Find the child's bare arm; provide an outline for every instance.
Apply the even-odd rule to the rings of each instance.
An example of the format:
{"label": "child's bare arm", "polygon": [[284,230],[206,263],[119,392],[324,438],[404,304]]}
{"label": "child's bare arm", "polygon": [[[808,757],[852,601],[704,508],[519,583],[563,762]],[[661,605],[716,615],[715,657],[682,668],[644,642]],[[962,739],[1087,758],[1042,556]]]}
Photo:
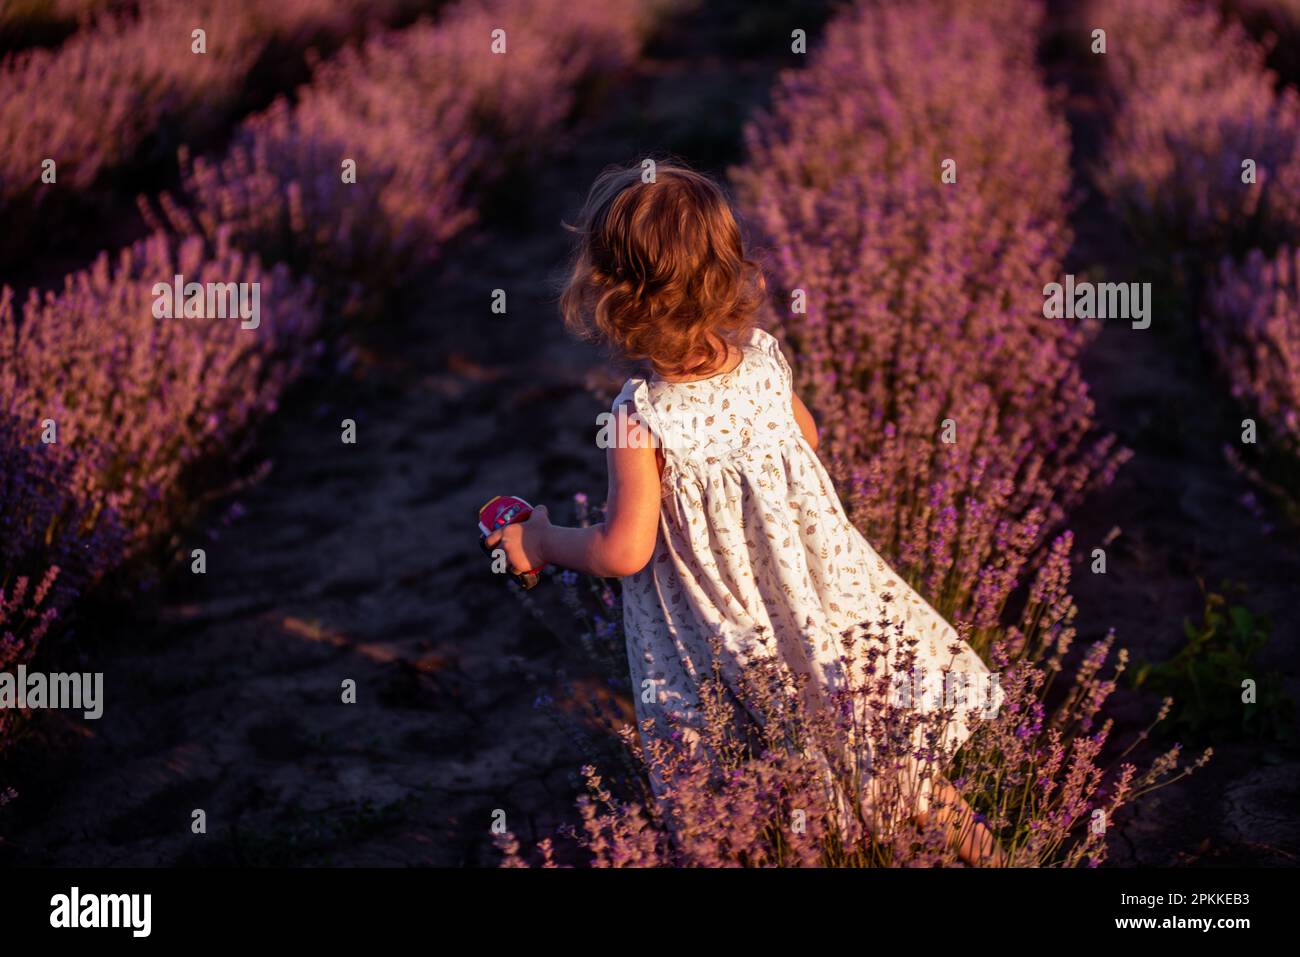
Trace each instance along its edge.
{"label": "child's bare arm", "polygon": [[818,434],[815,422],[811,414],[796,393],[793,397],[793,410],[794,416],[805,438],[812,449],[816,450],[818,446]]}
{"label": "child's bare arm", "polygon": [[551,525],[544,506],[538,506],[526,522],[505,527],[487,538],[489,547],[501,543],[514,570],[528,570],[547,563],[600,577],[621,577],[635,573],[648,564],[657,541],[660,503],[660,470],[649,433],[642,424],[632,422],[627,428],[628,443],[617,442],[606,452],[609,477],[606,522],[584,528]]}

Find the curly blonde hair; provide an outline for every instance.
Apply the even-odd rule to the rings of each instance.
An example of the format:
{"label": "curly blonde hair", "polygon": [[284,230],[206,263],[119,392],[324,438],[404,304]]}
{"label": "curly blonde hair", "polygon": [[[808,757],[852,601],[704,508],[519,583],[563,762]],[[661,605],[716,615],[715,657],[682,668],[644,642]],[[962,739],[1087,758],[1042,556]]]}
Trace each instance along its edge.
{"label": "curly blonde hair", "polygon": [[660,377],[686,377],[712,372],[751,327],[763,297],[764,283],[760,267],[746,257],[740,229],[724,191],[713,179],[675,163],[660,163],[651,181],[643,181],[642,166],[611,167],[600,174],[591,188],[575,230],[579,236],[572,271],[559,303],[566,327],[582,337],[604,343],[625,363],[646,363]]}

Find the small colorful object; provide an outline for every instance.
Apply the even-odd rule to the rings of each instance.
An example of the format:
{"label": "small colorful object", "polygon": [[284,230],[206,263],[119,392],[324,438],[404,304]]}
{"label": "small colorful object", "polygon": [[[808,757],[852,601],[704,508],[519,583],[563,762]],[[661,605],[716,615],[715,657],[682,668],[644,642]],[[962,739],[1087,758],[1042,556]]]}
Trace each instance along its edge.
{"label": "small colorful object", "polygon": [[[526,522],[532,513],[532,506],[522,499],[514,496],[496,496],[480,508],[478,522],[480,534],[480,544],[484,551],[490,555],[493,549],[486,542],[487,537],[499,529],[512,524]],[[524,572],[511,572],[512,577],[525,589],[530,589],[536,585],[540,579],[540,572],[545,568],[545,564]]]}

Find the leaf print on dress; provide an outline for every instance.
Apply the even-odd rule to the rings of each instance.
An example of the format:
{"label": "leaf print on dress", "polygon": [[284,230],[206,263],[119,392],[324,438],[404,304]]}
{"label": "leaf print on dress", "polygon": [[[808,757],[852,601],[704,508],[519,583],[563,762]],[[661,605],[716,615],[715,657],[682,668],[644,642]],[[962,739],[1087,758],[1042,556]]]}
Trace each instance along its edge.
{"label": "leaf print on dress", "polygon": [[[756,329],[746,344],[743,360],[732,372],[689,383],[671,383],[654,377],[629,379],[614,404],[629,401],[652,424],[688,406],[698,414],[689,447],[664,449],[666,481],[654,558],[643,571],[623,579],[625,627],[630,664],[648,653],[666,670],[668,688],[681,689],[674,697],[662,692],[651,702],[634,701],[642,736],[666,732],[670,707],[680,727],[705,729],[696,705],[701,691],[692,661],[716,638],[725,661],[708,662],[737,686],[756,635],[767,636],[772,657],[794,673],[810,671],[815,693],[828,696],[845,680],[841,631],[889,615],[904,619],[904,634],[888,638],[894,649],[914,648],[918,666],[933,670],[948,668],[982,681],[989,671],[943,618],[895,574],[847,519],[826,470],[803,436],[793,414],[790,370],[773,337]],[[957,744],[971,735],[970,723],[959,714],[951,730]],[[860,643],[860,655],[879,656],[880,644]],[[960,646],[962,655],[943,654],[944,646]],[[921,634],[937,636],[924,643],[915,641]],[[870,666],[862,657],[852,667]],[[996,707],[1003,697],[995,685]]]}

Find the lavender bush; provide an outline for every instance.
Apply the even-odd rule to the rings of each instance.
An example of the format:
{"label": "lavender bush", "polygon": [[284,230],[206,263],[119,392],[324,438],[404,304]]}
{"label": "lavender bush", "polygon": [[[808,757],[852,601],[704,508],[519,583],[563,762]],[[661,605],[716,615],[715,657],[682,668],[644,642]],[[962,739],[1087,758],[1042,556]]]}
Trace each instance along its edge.
{"label": "lavender bush", "polygon": [[[1032,65],[1033,37],[1022,29],[997,30],[963,3],[893,7],[861,4],[834,23],[808,69],[781,77],[770,110],[748,128],[749,162],[733,174],[745,208],[766,242],[777,331],[795,361],[798,388],[823,427],[825,450],[856,524],[943,613],[975,622],[977,645],[985,642],[1030,560],[1086,490],[1109,479],[1125,455],[1094,431],[1093,408],[1076,360],[1086,332],[1043,317],[1043,285],[1061,279],[1069,182],[1067,129]],[[1015,22],[1036,23],[1038,4],[1013,3],[996,8]],[[940,182],[940,164],[945,157],[957,160],[957,184]],[[806,312],[792,308],[795,289],[806,294]],[[940,440],[947,421],[956,431],[953,443]]]}
{"label": "lavender bush", "polygon": [[[1069,584],[1069,537],[1058,538],[1035,578],[1023,618],[994,641],[990,657],[1005,697],[994,715],[985,714],[980,693],[955,694],[938,708],[919,708],[908,694],[916,642],[885,617],[845,633],[843,661],[851,678],[833,692],[829,708],[811,708],[798,680],[770,660],[755,662],[733,694],[716,673],[703,683],[704,731],[624,727],[621,735],[638,773],[620,795],[593,765],[583,768],[588,793],[578,800],[581,825],[562,829],[594,866],[793,867],[952,866],[962,863],[937,818],[953,806],[936,783],[943,778],[964,794],[1001,843],[1005,866],[1097,866],[1105,860],[1107,830],[1117,813],[1145,793],[1192,773],[1212,757],[1209,748],[1188,766],[1177,745],[1140,766],[1133,754],[1169,710],[1168,699],[1153,723],[1121,750],[1101,712],[1127,662],[1125,651],[1113,655],[1113,634],[1089,647],[1065,688],[1057,686],[1075,635]],[[529,855],[509,833],[499,840],[504,866],[555,865],[555,843],[549,838]],[[977,730],[961,748],[955,747],[948,726],[962,709]],[[929,793],[929,812],[920,824],[908,820],[905,806],[919,793]],[[611,651],[622,647],[620,630],[607,636]],[[870,750],[852,745],[869,739]]]}
{"label": "lavender bush", "polygon": [[[1265,67],[1266,50],[1237,23],[1223,19],[1214,7],[1185,0],[1096,0],[1090,9],[1090,21],[1107,28],[1111,40],[1102,62],[1115,114],[1097,182],[1135,233],[1145,241],[1216,258],[1229,251],[1239,253],[1256,246],[1271,248],[1300,230],[1300,94],[1292,87],[1277,88],[1277,77]],[[1254,160],[1256,183],[1243,182],[1243,161]]]}
{"label": "lavender bush", "polygon": [[[0,587],[9,587],[20,577],[50,566],[60,572],[50,596],[50,608],[65,609],[79,592],[95,584],[122,553],[126,533],[114,507],[96,504],[93,490],[84,484],[95,472],[84,467],[84,462],[102,463],[103,447],[96,441],[78,453],[63,444],[47,444],[41,441],[42,424],[0,409]],[[9,291],[0,291],[0,316],[5,313],[3,299]]]}
{"label": "lavender bush", "polygon": [[[187,11],[183,5],[150,4],[140,18],[123,14],[99,18],[93,29],[78,33],[56,50],[25,50],[0,65],[0,203],[38,207],[54,188],[84,191],[105,170],[132,160],[150,136],[166,121],[179,123],[183,135],[193,135],[224,116],[267,40],[247,20],[210,3],[205,11]],[[191,31],[201,24],[208,29],[208,54],[190,54]],[[41,162],[50,157],[58,164],[57,187],[41,184]]]}
{"label": "lavender bush", "polygon": [[[310,287],[293,282],[282,265],[268,270],[222,241],[209,250],[198,236],[178,243],[159,233],[65,278],[63,290],[39,296],[34,290],[21,310],[14,307],[12,290],[0,289],[0,668],[29,661],[56,616],[109,572],[167,540],[168,534],[195,516],[204,500],[198,470],[238,461],[254,421],[275,409],[281,391],[313,360],[318,315]],[[159,317],[156,284],[170,286],[178,273],[186,283],[258,283],[259,312],[257,329],[241,328],[242,318]],[[0,712],[0,750],[6,746],[13,722]]]}
{"label": "lavender bush", "polygon": [[1234,397],[1259,411],[1276,440],[1295,450],[1300,450],[1300,249],[1284,247],[1272,259],[1255,249],[1240,265],[1229,259],[1223,261],[1209,298],[1210,310],[1203,327],[1212,347],[1230,378]]}
{"label": "lavender bush", "polygon": [[[52,567],[36,578],[21,576],[9,583],[0,583],[0,672],[12,672],[18,665],[29,662],[37,647],[57,616],[57,610],[47,601],[60,573],[56,567]],[[13,709],[0,709],[0,756],[9,744],[15,727],[22,715]],[[0,793],[9,790],[0,785]]]}
{"label": "lavender bush", "polygon": [[[311,360],[318,315],[309,287],[295,283],[282,265],[268,270],[221,239],[210,249],[198,236],[177,242],[156,234],[120,252],[115,260],[103,253],[91,268],[66,277],[62,291],[30,296],[19,315],[8,292],[0,301],[0,396],[26,436],[37,436],[46,419],[56,423],[58,443],[72,451],[72,491],[97,516],[109,511],[120,519],[124,532],[123,550],[110,563],[124,559],[174,525],[195,506],[182,480],[203,462],[236,456],[249,424],[275,408],[281,391]],[[170,284],[177,273],[187,282],[260,283],[260,326],[246,330],[237,318],[155,318],[155,283]]]}
{"label": "lavender bush", "polygon": [[1227,15],[1242,23],[1250,33],[1269,48],[1269,64],[1285,79],[1293,82],[1300,77],[1300,2],[1296,0],[1221,0],[1221,5]]}
{"label": "lavender bush", "polygon": [[[1260,420],[1267,461],[1246,462],[1233,442],[1225,445],[1230,457],[1295,511],[1295,463],[1300,452],[1300,315],[1297,311],[1294,250],[1300,241],[1300,94],[1265,67],[1267,48],[1213,7],[1180,0],[1096,0],[1093,16],[1116,34],[1115,52],[1106,56],[1106,80],[1119,109],[1097,180],[1143,241],[1173,243],[1181,258],[1191,253],[1200,267],[1184,277],[1201,322],[1204,340],[1240,405]],[[1254,161],[1256,182],[1243,182],[1243,162]]]}
{"label": "lavender bush", "polygon": [[[327,277],[365,277],[372,287],[387,287],[435,260],[445,244],[476,216],[466,190],[499,174],[508,157],[532,149],[569,114],[580,79],[628,63],[655,6],[620,0],[591,6],[551,0],[463,0],[439,19],[375,38],[321,65],[311,83],[299,91],[295,105],[283,100],[245,123],[229,153],[219,160],[181,158],[189,210],[167,197],[162,204],[170,225],[205,234],[228,228],[237,243]],[[495,29],[505,30],[505,53],[491,52]],[[356,163],[356,183],[343,183],[343,161]]]}
{"label": "lavender bush", "polygon": [[1211,284],[1202,321],[1202,330],[1218,365],[1228,379],[1232,395],[1244,409],[1259,419],[1259,441],[1278,458],[1268,477],[1259,476],[1297,516],[1300,512],[1300,391],[1300,249],[1284,246],[1272,258],[1255,249],[1240,263],[1225,258]]}
{"label": "lavender bush", "polygon": [[[49,225],[37,219],[52,196],[88,190],[105,172],[131,164],[160,144],[206,137],[226,124],[240,104],[248,77],[263,58],[337,40],[370,19],[394,19],[416,5],[414,0],[385,0],[377,5],[355,0],[276,0],[140,0],[124,9],[110,9],[55,49],[32,49],[15,54],[0,63],[0,214],[31,230]],[[42,183],[42,162],[52,158],[57,164],[57,183]],[[206,31],[206,53],[192,53],[192,30]]]}

